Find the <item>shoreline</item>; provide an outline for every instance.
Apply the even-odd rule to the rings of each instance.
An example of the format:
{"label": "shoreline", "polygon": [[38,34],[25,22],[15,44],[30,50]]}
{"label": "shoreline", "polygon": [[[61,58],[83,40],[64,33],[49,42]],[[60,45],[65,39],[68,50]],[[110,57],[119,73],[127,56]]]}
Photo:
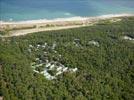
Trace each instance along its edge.
{"label": "shoreline", "polygon": [[18,36],[25,35],[31,33],[35,33],[45,31],[59,30],[66,29],[78,28],[80,27],[91,26],[100,22],[100,21],[109,20],[112,22],[122,21],[122,17],[130,17],[134,16],[134,14],[111,14],[109,15],[103,15],[95,17],[81,17],[65,18],[60,18],[53,20],[34,20],[28,21],[12,22],[1,22],[0,25],[0,31],[2,31],[8,33],[2,36],[0,34],[0,37],[7,37]]}
{"label": "shoreline", "polygon": [[49,20],[50,19],[43,19],[33,20],[19,21],[4,21],[0,20],[0,25],[4,25],[17,24],[33,24],[48,23],[55,22],[70,21],[82,21],[86,20],[101,19],[107,19],[117,17],[123,17],[127,16],[125,17],[134,16],[134,14],[130,13],[132,14],[128,13],[124,13],[122,14],[109,14],[97,16],[87,17],[80,17],[80,16],[65,18],[57,18]]}

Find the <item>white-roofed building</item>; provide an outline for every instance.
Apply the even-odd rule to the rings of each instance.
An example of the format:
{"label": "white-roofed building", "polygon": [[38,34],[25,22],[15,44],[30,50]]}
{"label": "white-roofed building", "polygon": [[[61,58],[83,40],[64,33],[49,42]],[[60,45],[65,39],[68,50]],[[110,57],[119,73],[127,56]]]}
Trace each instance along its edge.
{"label": "white-roofed building", "polygon": [[134,39],[128,36],[124,36],[123,39],[128,40],[132,40],[130,41],[134,40]]}
{"label": "white-roofed building", "polygon": [[39,71],[35,70],[33,70],[34,72],[39,73]]}
{"label": "white-roofed building", "polygon": [[35,47],[33,45],[29,45],[30,49],[31,48]]}
{"label": "white-roofed building", "polygon": [[46,66],[47,67],[51,66],[51,63],[47,63]]}
{"label": "white-roofed building", "polygon": [[74,72],[76,72],[78,69],[79,68],[75,68],[71,70]]}
{"label": "white-roofed building", "polygon": [[62,74],[63,72],[62,71],[58,71],[56,74],[56,76]]}
{"label": "white-roofed building", "polygon": [[93,40],[91,41],[89,41],[88,44],[91,44],[96,46],[99,47],[99,42],[97,42]]}
{"label": "white-roofed building", "polygon": [[66,72],[68,69],[68,67],[64,67],[66,68],[63,68],[63,72]]}
{"label": "white-roofed building", "polygon": [[61,66],[57,68],[57,72],[58,71],[62,70],[62,67]]}
{"label": "white-roofed building", "polygon": [[55,66],[53,63],[50,67],[50,71],[51,70],[56,67]]}
{"label": "white-roofed building", "polygon": [[55,49],[56,45],[56,43],[54,43],[53,42],[52,49]]}

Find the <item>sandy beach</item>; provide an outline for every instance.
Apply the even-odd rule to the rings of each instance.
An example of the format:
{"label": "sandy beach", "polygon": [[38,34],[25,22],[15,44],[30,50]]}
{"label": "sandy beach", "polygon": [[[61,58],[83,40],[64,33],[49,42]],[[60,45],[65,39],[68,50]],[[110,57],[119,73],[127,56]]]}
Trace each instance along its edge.
{"label": "sandy beach", "polygon": [[43,31],[59,30],[64,29],[74,28],[90,25],[92,25],[97,22],[101,20],[117,18],[117,20],[118,22],[120,17],[125,17],[134,16],[134,14],[108,14],[110,15],[105,15],[93,17],[80,17],[64,18],[60,18],[51,20],[43,19],[37,20],[21,21],[16,22],[12,21],[13,22],[8,22],[0,21],[0,31],[7,30],[8,30],[9,33],[8,36],[16,36],[25,35],[31,33]]}
{"label": "sandy beach", "polygon": [[57,22],[72,21],[83,21],[88,20],[101,19],[105,19],[117,17],[132,16],[134,16],[134,14],[110,14],[108,15],[104,15],[92,17],[81,17],[77,16],[79,17],[64,18],[58,18],[51,20],[43,19],[35,20],[21,21],[16,21],[18,22],[12,21],[7,21],[9,22],[4,21],[0,21],[0,25],[4,25],[17,24],[15,25],[24,24],[35,24],[46,23],[50,23],[54,22],[52,23]]}

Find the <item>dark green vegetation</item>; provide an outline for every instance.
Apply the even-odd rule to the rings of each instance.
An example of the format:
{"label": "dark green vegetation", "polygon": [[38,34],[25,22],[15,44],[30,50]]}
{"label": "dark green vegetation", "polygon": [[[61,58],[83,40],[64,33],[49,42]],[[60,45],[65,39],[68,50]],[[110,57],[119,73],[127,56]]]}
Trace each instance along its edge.
{"label": "dark green vegetation", "polygon": [[29,26],[26,27],[16,28],[9,29],[8,31],[17,30],[29,29],[33,29],[36,28],[36,25],[33,26],[29,27],[31,26],[27,27]]}
{"label": "dark green vegetation", "polygon": [[0,31],[0,35],[5,35],[7,33],[4,31]]}
{"label": "dark green vegetation", "polygon": [[[45,32],[41,32],[37,34],[30,34],[26,36],[7,38],[0,38],[0,72],[1,73],[0,78],[0,96],[2,96],[7,100],[133,100],[134,96],[134,43],[131,41],[122,39],[122,36],[129,36],[134,37],[134,18],[123,18],[123,21],[115,23],[99,24],[91,27],[87,27],[75,29],[62,30],[58,31]],[[27,50],[29,44],[35,45],[44,43],[47,42],[50,46],[54,42],[58,43],[56,48],[57,52],[63,56],[61,63],[69,67],[77,67],[78,71],[75,73],[65,73],[57,78],[56,80],[48,80],[42,75],[33,72],[30,64],[38,54],[39,58],[42,54],[41,53],[37,54],[30,54]],[[99,43],[99,47],[92,45],[88,45],[87,42],[91,40],[95,40]],[[75,46],[73,43],[74,39],[79,39],[78,42],[80,46]],[[57,59],[50,55],[49,59],[53,59],[55,60]]]}

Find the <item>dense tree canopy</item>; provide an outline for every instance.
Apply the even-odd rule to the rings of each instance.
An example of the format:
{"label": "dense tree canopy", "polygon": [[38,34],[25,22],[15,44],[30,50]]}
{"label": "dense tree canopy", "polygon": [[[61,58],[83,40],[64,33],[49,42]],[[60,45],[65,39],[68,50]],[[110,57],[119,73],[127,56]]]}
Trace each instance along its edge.
{"label": "dense tree canopy", "polygon": [[[134,40],[124,40],[122,36],[128,36],[134,39],[134,17],[124,18],[123,17],[122,21],[113,23],[105,22],[101,22],[93,26],[91,26],[80,28],[63,30],[46,32],[42,32],[31,34],[25,36],[5,38],[0,38],[0,96],[3,96],[5,100],[133,100],[134,96]],[[34,72],[31,67],[31,63],[38,57],[43,60],[45,57],[43,54],[43,50],[38,51],[34,51],[30,54],[28,50],[29,45],[35,46],[41,44],[48,43],[51,47],[55,43],[57,44],[55,49],[57,52],[56,54],[48,48],[45,50],[49,52],[48,59],[51,60],[58,61],[64,65],[71,68],[77,67],[78,71],[75,73],[64,73],[58,76],[58,78],[53,80],[47,80],[43,75]],[[62,56],[62,58],[58,58],[57,54]]]}

